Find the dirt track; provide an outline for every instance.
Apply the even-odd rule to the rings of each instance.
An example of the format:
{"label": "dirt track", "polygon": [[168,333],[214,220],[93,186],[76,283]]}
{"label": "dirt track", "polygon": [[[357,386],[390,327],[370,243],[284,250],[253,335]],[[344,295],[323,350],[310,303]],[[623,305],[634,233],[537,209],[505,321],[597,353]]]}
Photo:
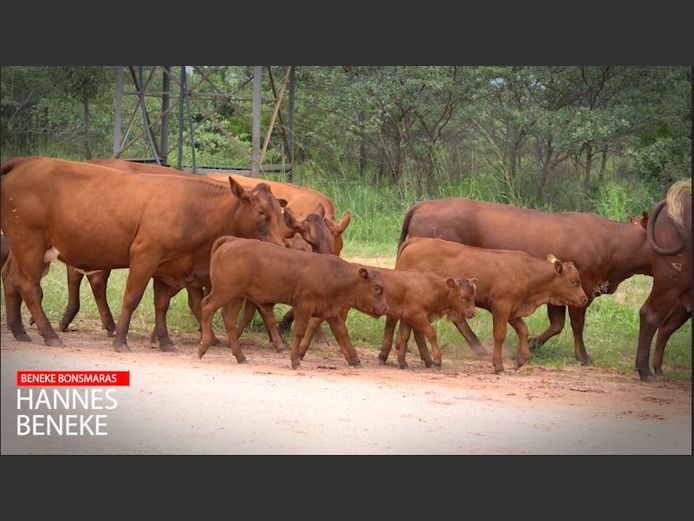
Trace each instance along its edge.
{"label": "dirt track", "polygon": [[[396,365],[379,366],[374,349],[358,348],[364,368],[349,369],[336,346],[312,348],[299,371],[290,370],[287,353],[277,354],[259,337],[241,339],[250,364],[238,365],[227,347],[212,347],[203,360],[197,360],[197,335],[177,336],[178,353],[164,353],[152,348],[142,336],[130,335],[131,354],[116,354],[102,332],[72,332],[61,335],[68,348],[49,348],[37,343],[17,343],[2,324],[2,453],[25,453],[310,454],[314,453],[361,454],[692,454],[691,382],[664,379],[642,384],[635,373],[624,374],[591,367],[546,368],[532,365],[496,377],[488,359],[469,359],[458,365],[444,359],[444,369],[427,369],[410,353],[410,370],[399,370]],[[109,437],[16,437],[15,372],[20,369],[68,369],[131,370],[131,387],[118,390],[118,408],[109,415]],[[33,329],[33,340],[41,339]]]}

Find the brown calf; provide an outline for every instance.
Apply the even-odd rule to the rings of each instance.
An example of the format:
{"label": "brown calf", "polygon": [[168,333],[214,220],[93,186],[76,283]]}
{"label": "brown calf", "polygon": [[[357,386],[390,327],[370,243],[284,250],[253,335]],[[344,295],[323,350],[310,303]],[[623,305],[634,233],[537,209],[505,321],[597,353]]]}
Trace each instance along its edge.
{"label": "brown calf", "polygon": [[[443,239],[481,248],[515,250],[523,251],[541,260],[550,252],[562,259],[573,262],[580,272],[583,288],[590,301],[599,295],[613,293],[621,282],[635,274],[651,274],[650,251],[644,230],[629,223],[619,223],[597,215],[573,212],[550,213],[507,205],[457,198],[423,201],[414,205],[405,216],[401,233],[400,244],[408,237],[427,237]],[[567,306],[574,335],[575,353],[577,359],[586,365],[590,361],[583,338],[586,307]],[[532,341],[532,345],[541,345],[563,329],[567,307],[549,304],[547,308],[550,321],[548,329]],[[473,348],[480,342],[463,320],[461,331]]]}
{"label": "brown calf", "polygon": [[379,271],[357,266],[332,255],[322,255],[284,248],[277,248],[259,241],[225,237],[216,241],[212,249],[210,265],[211,290],[202,303],[202,339],[199,356],[204,355],[212,341],[211,319],[216,310],[223,306],[223,317],[232,350],[239,364],[247,361],[240,348],[236,328],[236,317],[245,299],[255,302],[272,332],[275,345],[279,348],[281,341],[276,331],[272,307],[276,302],[295,306],[295,335],[290,354],[292,369],[300,366],[299,346],[311,316],[327,320],[349,365],[356,367],[360,366],[359,358],[350,340],[341,313],[345,307],[353,307],[373,316],[380,316],[388,310],[383,293],[383,277]]}
{"label": "brown calf", "polygon": [[2,165],[1,222],[12,252],[10,258],[16,260],[15,280],[6,286],[8,324],[15,335],[24,332],[16,301],[20,296],[26,303],[45,342],[50,345],[62,345],[41,307],[40,279],[47,269],[47,262],[55,258],[84,271],[130,268],[114,343],[115,350],[128,350],[126,339],[132,312],[139,303],[149,278],[154,277],[155,301],[159,338],[168,338],[165,316],[171,294],[183,287],[201,287],[209,283],[209,254],[212,243],[220,236],[232,233],[243,234],[282,244],[280,206],[267,185],[259,185],[249,193],[231,179],[225,184],[186,176],[156,175],[140,176],[95,165],[44,158],[10,160]]}
{"label": "brown calf", "polygon": [[647,224],[647,237],[652,250],[653,285],[650,293],[640,311],[640,322],[636,361],[636,367],[642,380],[648,380],[651,375],[649,368],[650,345],[656,329],[660,328],[656,345],[654,367],[655,373],[662,373],[662,362],[665,345],[669,336],[691,316],[691,242],[692,238],[691,221],[691,180],[675,183],[668,192],[666,199],[658,203],[653,210]]}
{"label": "brown calf", "polygon": [[476,306],[492,312],[494,339],[493,365],[496,373],[503,372],[502,346],[506,333],[506,322],[512,325],[520,340],[519,357],[516,362],[516,370],[530,358],[527,327],[522,318],[533,313],[536,308],[543,304],[582,306],[589,300],[582,288],[579,273],[573,263],[560,261],[550,254],[546,260],[540,260],[520,251],[490,250],[467,246],[458,243],[437,239],[418,238],[405,241],[399,249],[396,269],[405,270],[431,271],[443,276],[473,275],[477,278],[475,300]]}

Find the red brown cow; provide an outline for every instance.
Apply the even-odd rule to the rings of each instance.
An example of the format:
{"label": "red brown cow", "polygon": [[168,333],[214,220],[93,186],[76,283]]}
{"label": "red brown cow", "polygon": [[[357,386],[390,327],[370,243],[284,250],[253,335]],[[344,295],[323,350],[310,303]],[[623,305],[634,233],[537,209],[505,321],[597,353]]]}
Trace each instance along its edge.
{"label": "red brown cow", "polygon": [[[392,348],[394,330],[399,319],[398,345],[399,349],[398,359],[401,368],[407,367],[405,355],[410,334],[413,329],[421,357],[427,367],[434,365],[441,367],[442,355],[432,323],[444,316],[455,317],[461,316],[472,318],[475,314],[475,285],[476,279],[444,277],[429,272],[407,271],[379,268],[384,278],[384,292],[388,308],[382,348],[378,359],[384,365]],[[313,334],[322,320],[312,318],[300,348],[300,356],[302,360],[309,347]],[[428,338],[433,350],[433,361],[426,344]],[[348,309],[343,311],[343,320],[347,315]]]}
{"label": "red brown cow", "polygon": [[209,283],[209,251],[215,239],[225,234],[236,233],[282,244],[280,207],[267,185],[259,185],[249,193],[230,178],[227,184],[183,176],[159,175],[140,176],[95,165],[44,158],[25,158],[2,163],[1,222],[11,249],[10,260],[16,260],[15,276],[7,303],[8,323],[14,334],[24,332],[15,300],[20,295],[27,305],[47,345],[63,345],[42,310],[40,279],[47,269],[47,263],[54,258],[85,271],[130,267],[114,342],[116,350],[129,350],[126,340],[131,316],[141,298],[149,278],[155,277],[155,306],[160,326],[158,338],[168,337],[165,320],[170,295],[183,287],[200,287]]}
{"label": "red brown cow", "polygon": [[537,307],[544,304],[581,306],[586,304],[588,299],[581,286],[581,276],[572,262],[561,262],[552,255],[548,255],[546,260],[541,260],[519,251],[493,250],[473,247],[438,239],[416,238],[405,241],[399,250],[395,269],[402,270],[430,271],[445,277],[464,275],[477,277],[475,300],[476,306],[492,312],[494,342],[493,365],[496,373],[503,372],[502,346],[506,333],[506,322],[514,328],[520,340],[519,357],[516,362],[516,370],[530,358],[527,327],[522,318],[533,313]]}
{"label": "red brown cow", "polygon": [[648,380],[651,375],[649,368],[650,345],[656,329],[660,328],[657,339],[654,366],[655,373],[661,373],[663,353],[668,337],[691,316],[691,242],[692,238],[691,221],[691,180],[676,183],[671,187],[666,198],[655,206],[647,223],[647,237],[652,250],[653,285],[650,293],[640,311],[640,323],[636,362],[636,367],[642,380]]}
{"label": "red brown cow", "polygon": [[236,317],[245,299],[249,299],[257,304],[273,334],[275,345],[279,348],[281,341],[276,332],[272,307],[276,302],[293,306],[295,310],[295,335],[290,354],[292,369],[300,366],[299,346],[311,316],[327,320],[349,365],[356,367],[361,366],[357,353],[350,341],[341,312],[346,307],[353,307],[373,316],[380,316],[388,310],[383,292],[384,283],[382,274],[378,270],[357,266],[332,255],[322,255],[284,248],[277,248],[259,241],[225,237],[216,241],[212,248],[210,266],[211,290],[202,302],[202,339],[199,356],[203,356],[212,342],[211,319],[216,310],[223,306],[223,317],[233,354],[239,363],[247,361],[240,348],[236,328]]}
{"label": "red brown cow", "polygon": [[[549,213],[506,205],[458,198],[417,202],[406,214],[402,228],[400,244],[408,237],[433,237],[484,248],[518,250],[542,259],[550,252],[562,259],[573,262],[580,273],[584,291],[589,297],[588,306],[594,297],[607,293],[613,293],[621,282],[635,274],[651,274],[650,251],[644,229],[629,223],[619,223],[597,215],[573,212]],[[591,362],[582,337],[587,307],[568,306],[574,336],[575,356],[583,365]],[[565,306],[550,305],[548,309],[550,323],[549,328],[531,342],[535,345],[541,345],[563,329],[565,318]],[[473,348],[481,344],[464,321],[458,327]]]}

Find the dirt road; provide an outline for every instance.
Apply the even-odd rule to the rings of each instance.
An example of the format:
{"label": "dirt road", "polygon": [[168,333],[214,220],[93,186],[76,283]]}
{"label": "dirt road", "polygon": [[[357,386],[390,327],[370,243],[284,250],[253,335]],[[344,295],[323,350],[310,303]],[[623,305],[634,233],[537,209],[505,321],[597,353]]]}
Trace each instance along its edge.
{"label": "dirt road", "polygon": [[[557,369],[530,365],[500,376],[493,375],[488,359],[471,359],[459,364],[445,361],[443,370],[426,369],[410,353],[411,369],[401,370],[394,365],[378,366],[375,349],[359,348],[363,369],[349,368],[335,346],[312,349],[298,371],[289,370],[288,354],[275,354],[263,339],[241,340],[250,364],[238,365],[227,347],[212,347],[204,359],[198,361],[196,335],[177,336],[178,353],[163,353],[150,347],[142,336],[130,335],[131,354],[119,354],[112,351],[110,340],[95,332],[64,333],[65,349],[16,342],[3,326],[1,337],[2,399],[2,454],[22,453],[101,454],[597,454],[692,454],[691,382],[662,379],[644,385],[634,372],[627,374],[580,366]],[[16,435],[17,414],[15,372],[20,369],[53,369],[131,370],[131,386],[117,390],[118,408],[108,414],[108,437],[21,437]]]}

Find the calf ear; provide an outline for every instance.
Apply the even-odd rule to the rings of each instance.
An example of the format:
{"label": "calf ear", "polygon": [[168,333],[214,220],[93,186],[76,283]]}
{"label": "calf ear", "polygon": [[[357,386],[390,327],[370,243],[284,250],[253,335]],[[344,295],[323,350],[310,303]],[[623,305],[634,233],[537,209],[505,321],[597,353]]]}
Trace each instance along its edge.
{"label": "calf ear", "polygon": [[339,234],[343,232],[349,224],[351,220],[352,216],[352,215],[351,211],[346,211],[339,223],[335,226],[335,232]]}
{"label": "calf ear", "polygon": [[282,213],[286,224],[291,230],[297,233],[305,232],[306,228],[306,225],[304,221],[300,221],[296,219],[290,209],[284,208]]}
{"label": "calf ear", "polygon": [[446,282],[446,286],[450,289],[455,289],[457,286],[457,282],[455,279],[451,278],[448,278],[444,281]]}
{"label": "calf ear", "polygon": [[368,279],[369,277],[368,270],[364,268],[359,268],[359,276],[365,279]]}
{"label": "calf ear", "polygon": [[563,266],[561,262],[554,255],[550,254],[548,254],[546,258],[547,261],[553,264],[555,269],[557,273],[561,274],[563,271]]}
{"label": "calf ear", "polygon": [[314,213],[318,214],[321,218],[324,218],[325,216],[325,210],[324,206],[320,203],[318,203],[318,207]]}
{"label": "calf ear", "polygon": [[288,202],[286,199],[282,198],[277,198],[277,200],[282,208],[286,208],[288,203]]}
{"label": "calf ear", "polygon": [[640,225],[645,229],[647,228],[647,223],[649,218],[649,214],[647,211],[643,211],[642,213],[642,217],[640,221]]}
{"label": "calf ear", "polygon": [[234,195],[240,199],[247,198],[248,196],[246,193],[244,188],[230,176],[227,177],[229,181],[231,190]]}

